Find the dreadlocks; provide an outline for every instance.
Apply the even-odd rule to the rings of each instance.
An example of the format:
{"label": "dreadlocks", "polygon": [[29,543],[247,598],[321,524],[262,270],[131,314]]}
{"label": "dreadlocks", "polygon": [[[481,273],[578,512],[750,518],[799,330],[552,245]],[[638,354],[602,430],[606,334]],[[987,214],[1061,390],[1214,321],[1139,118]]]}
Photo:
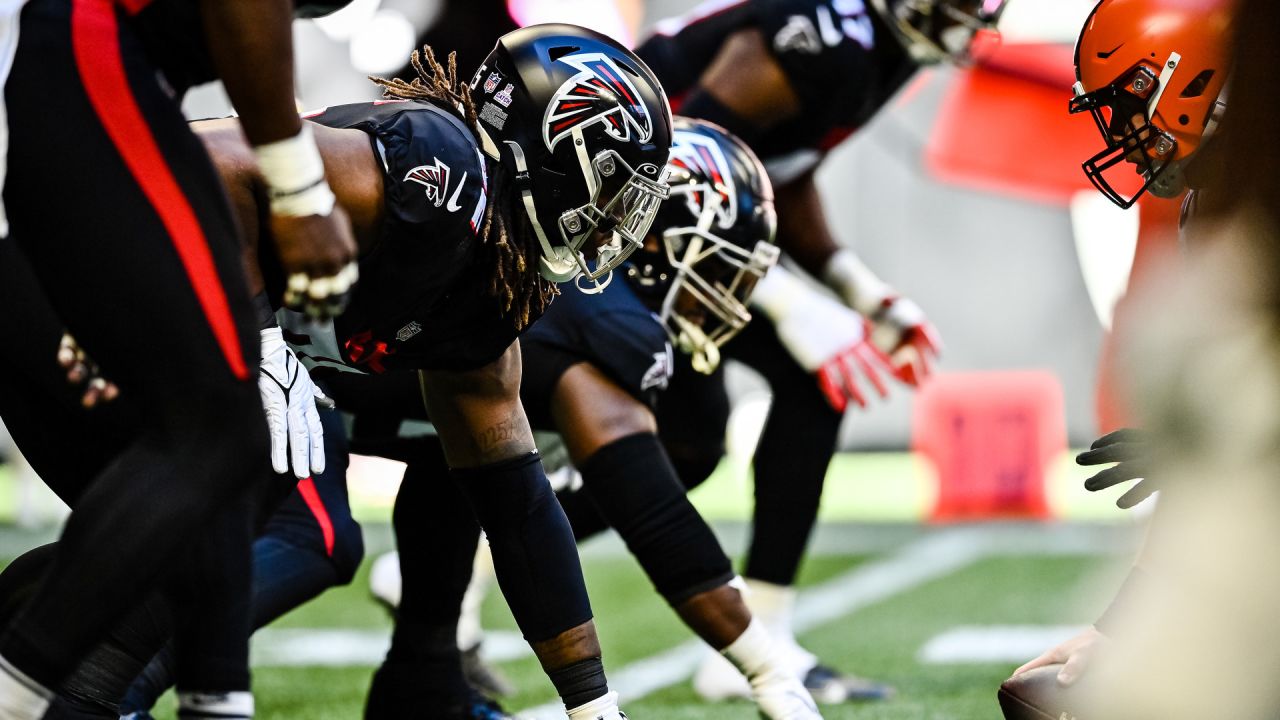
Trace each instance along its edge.
{"label": "dreadlocks", "polygon": [[[507,172],[496,163],[488,190],[489,200],[478,235],[494,268],[488,292],[499,299],[503,313],[512,315],[517,330],[523,330],[537,314],[541,313],[557,292],[555,285],[543,279],[538,271],[538,245],[533,239],[531,226],[525,217],[513,221],[511,209],[515,203],[505,202],[508,183]],[[447,69],[438,62],[431,47],[425,45],[422,52],[414,51],[410,62],[417,75],[413,80],[369,78],[383,88],[384,97],[431,103],[448,110],[466,124],[478,138],[482,132],[468,85],[457,80],[456,53],[449,53]]]}

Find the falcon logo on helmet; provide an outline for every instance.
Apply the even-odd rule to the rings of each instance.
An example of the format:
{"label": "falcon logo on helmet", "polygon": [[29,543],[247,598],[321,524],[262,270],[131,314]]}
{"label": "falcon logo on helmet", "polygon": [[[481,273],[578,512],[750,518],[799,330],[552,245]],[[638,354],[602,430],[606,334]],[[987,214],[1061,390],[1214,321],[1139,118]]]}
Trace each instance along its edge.
{"label": "falcon logo on helmet", "polygon": [[703,217],[704,213],[712,212],[716,227],[723,229],[731,228],[737,220],[737,194],[731,168],[716,140],[708,136],[687,132],[674,134],[669,165],[674,176],[688,172],[691,181],[682,184],[678,179],[672,178],[673,194],[682,194],[690,212],[695,217]]}
{"label": "falcon logo on helmet", "polygon": [[620,68],[604,53],[576,53],[558,59],[581,71],[561,86],[548,105],[544,126],[544,141],[548,149],[554,150],[555,146],[575,129],[601,123],[608,135],[621,142],[630,142],[633,130],[640,142],[648,142],[653,132],[652,121],[638,91]]}

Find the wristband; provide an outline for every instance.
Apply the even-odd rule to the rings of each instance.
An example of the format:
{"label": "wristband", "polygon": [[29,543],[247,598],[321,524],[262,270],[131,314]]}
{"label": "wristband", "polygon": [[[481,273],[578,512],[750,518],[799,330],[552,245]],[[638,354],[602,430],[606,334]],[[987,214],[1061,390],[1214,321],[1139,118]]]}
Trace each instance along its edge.
{"label": "wristband", "polygon": [[872,318],[886,305],[885,300],[894,297],[893,289],[881,280],[849,249],[841,249],[832,255],[823,272],[822,281],[838,293],[850,307],[867,317]]}
{"label": "wristband", "polygon": [[1122,584],[1111,603],[1094,624],[1095,628],[1101,633],[1110,637],[1114,637],[1115,632],[1119,630],[1123,617],[1143,600],[1142,596],[1146,591],[1146,585],[1150,582],[1146,572],[1135,565]]}
{"label": "wristband", "polygon": [[295,216],[326,215],[331,213],[335,203],[335,198],[325,179],[323,161],[316,145],[311,127],[304,123],[300,132],[291,138],[253,147],[260,171],[267,185],[271,212],[277,215]]}

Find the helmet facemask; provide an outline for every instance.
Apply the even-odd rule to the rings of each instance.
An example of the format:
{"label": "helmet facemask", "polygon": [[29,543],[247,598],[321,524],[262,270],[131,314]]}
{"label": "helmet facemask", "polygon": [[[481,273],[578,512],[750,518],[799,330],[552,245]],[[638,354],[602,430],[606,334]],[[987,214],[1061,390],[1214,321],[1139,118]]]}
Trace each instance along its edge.
{"label": "helmet facemask", "polygon": [[[1179,161],[1177,140],[1153,122],[1156,108],[1181,58],[1174,52],[1159,77],[1144,63],[1111,84],[1087,93],[1079,82],[1074,88],[1076,95],[1069,104],[1071,113],[1090,112],[1107,146],[1082,164],[1086,175],[1098,190],[1120,208],[1129,209],[1148,190],[1162,199],[1176,197],[1185,187]],[[1138,190],[1127,195],[1116,187],[1116,177],[1127,162],[1133,165],[1143,181]]]}
{"label": "helmet facemask", "polygon": [[901,43],[916,62],[923,64],[936,64],[944,61],[964,66],[973,63],[975,40],[981,33],[997,39],[996,25],[1007,4],[1007,0],[896,0],[872,0],[873,4],[890,26]]}
{"label": "helmet facemask", "polygon": [[720,362],[720,348],[742,330],[752,318],[746,304],[757,282],[776,263],[780,250],[768,240],[760,240],[751,252],[711,232],[718,202],[707,202],[697,226],[668,228],[662,236],[668,264],[676,272],[663,301],[659,317],[679,350],[691,354],[694,369],[705,374],[713,372]]}

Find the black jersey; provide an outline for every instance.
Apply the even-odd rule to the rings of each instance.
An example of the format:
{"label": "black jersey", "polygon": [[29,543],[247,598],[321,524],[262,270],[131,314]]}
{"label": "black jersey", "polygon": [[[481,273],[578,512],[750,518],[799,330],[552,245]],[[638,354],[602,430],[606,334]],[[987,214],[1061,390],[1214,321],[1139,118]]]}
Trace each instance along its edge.
{"label": "black jersey", "polygon": [[571,365],[584,362],[593,365],[632,396],[652,407],[656,401],[658,392],[666,388],[674,365],[672,350],[660,321],[644,304],[625,280],[616,278],[603,292],[593,295],[582,293],[572,282],[562,285],[562,292],[537,325],[521,338],[523,365],[521,397],[533,428],[543,430],[555,430],[550,416],[551,396],[558,380]]}
{"label": "black jersey", "polygon": [[[498,299],[489,293],[491,268],[484,260],[477,231],[487,205],[487,164],[472,133],[451,113],[435,105],[403,101],[379,101],[331,107],[307,116],[310,121],[332,127],[358,129],[366,133],[383,170],[385,208],[383,225],[374,247],[359,257],[360,278],[346,311],[332,323],[332,338],[322,338],[312,331],[306,338],[291,337],[300,353],[319,366],[378,373],[397,369],[471,370],[495,361],[518,336],[513,317],[503,312]],[[306,326],[288,321],[285,328],[295,331]]]}
{"label": "black jersey", "polygon": [[871,119],[918,68],[876,13],[861,0],[707,0],[687,15],[657,23],[654,33],[636,52],[654,71],[671,97],[672,110],[679,115],[681,101],[694,88],[729,36],[745,28],[758,28],[801,102],[798,116],[764,133],[752,146],[767,166],[776,186],[784,184],[816,165],[826,153]]}

